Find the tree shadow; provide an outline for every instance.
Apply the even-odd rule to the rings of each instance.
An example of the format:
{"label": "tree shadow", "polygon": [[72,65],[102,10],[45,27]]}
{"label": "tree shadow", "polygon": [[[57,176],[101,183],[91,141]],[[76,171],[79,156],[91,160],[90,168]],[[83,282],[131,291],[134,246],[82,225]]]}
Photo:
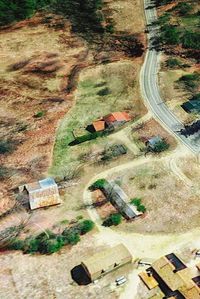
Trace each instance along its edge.
{"label": "tree shadow", "polygon": [[80,263],[79,265],[74,267],[71,271],[71,276],[74,281],[79,285],[87,285],[91,283],[91,280],[88,275],[84,268]]}

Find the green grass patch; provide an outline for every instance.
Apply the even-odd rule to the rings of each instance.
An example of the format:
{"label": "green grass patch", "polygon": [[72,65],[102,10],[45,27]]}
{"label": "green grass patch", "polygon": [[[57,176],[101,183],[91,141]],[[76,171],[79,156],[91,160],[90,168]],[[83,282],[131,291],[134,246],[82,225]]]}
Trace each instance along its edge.
{"label": "green grass patch", "polygon": [[[126,109],[134,109],[134,111],[138,111],[137,103],[134,104],[133,97],[135,86],[134,77],[135,79],[135,70],[131,62],[117,62],[89,69],[81,73],[80,80],[77,88],[76,97],[76,104],[66,116],[61,123],[59,128],[58,128],[56,141],[54,149],[53,164],[50,170],[50,174],[57,176],[65,176],[66,171],[75,169],[82,163],[79,159],[80,154],[87,153],[94,142],[98,142],[102,144],[104,138],[100,140],[91,140],[85,143],[70,147],[69,144],[74,141],[73,131],[80,128],[84,128],[92,122],[102,116],[115,111],[122,111]],[[105,90],[105,87],[110,91],[99,95],[100,90]]]}

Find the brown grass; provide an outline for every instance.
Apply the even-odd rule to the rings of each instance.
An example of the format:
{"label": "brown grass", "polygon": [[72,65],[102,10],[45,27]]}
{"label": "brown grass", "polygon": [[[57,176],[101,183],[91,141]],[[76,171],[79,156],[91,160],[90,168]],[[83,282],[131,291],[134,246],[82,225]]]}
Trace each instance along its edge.
{"label": "brown grass", "polygon": [[[32,25],[30,26],[30,20],[21,22],[16,29],[15,26],[1,32],[1,39],[0,44],[1,52],[0,69],[1,67],[0,79],[1,101],[0,116],[1,125],[0,132],[1,139],[15,139],[18,143],[17,149],[11,155],[1,155],[0,160],[2,164],[10,167],[15,170],[13,176],[1,183],[2,200],[0,204],[0,212],[4,211],[13,205],[14,201],[14,196],[10,196],[8,190],[18,186],[20,183],[34,180],[42,177],[45,173],[51,161],[52,148],[54,143],[55,130],[59,121],[71,106],[72,101],[63,88],[67,86],[67,79],[73,67],[78,63],[80,54],[85,50],[84,43],[70,33],[70,26],[66,21],[64,30],[60,31],[56,31],[41,24],[41,17],[36,16],[32,20]],[[34,118],[34,115],[40,111],[46,112],[42,118]],[[70,43],[63,42],[63,38],[67,39]],[[50,100],[54,98],[60,99],[58,101]]]}
{"label": "brown grass", "polygon": [[160,232],[171,233],[183,232],[195,227],[198,227],[200,223],[199,216],[200,211],[199,202],[199,194],[194,192],[170,172],[162,162],[158,163],[151,163],[136,167],[128,173],[123,172],[114,174],[111,178],[121,178],[121,185],[130,198],[138,197],[142,199],[142,203],[146,206],[147,210],[146,217],[138,219],[131,223],[124,223],[119,227],[124,231],[146,233],[156,233]]}

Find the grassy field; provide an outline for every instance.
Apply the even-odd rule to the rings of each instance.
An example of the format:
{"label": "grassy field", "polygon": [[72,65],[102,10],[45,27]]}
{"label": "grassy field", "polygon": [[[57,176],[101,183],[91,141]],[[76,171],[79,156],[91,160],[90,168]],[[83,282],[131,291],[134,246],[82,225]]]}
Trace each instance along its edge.
{"label": "grassy field", "polygon": [[138,66],[130,61],[123,61],[86,69],[86,70],[81,73],[78,86],[76,93],[76,105],[71,110],[67,116],[63,119],[57,132],[57,137],[54,152],[54,161],[50,173],[56,176],[58,175],[65,176],[70,170],[74,169],[80,164],[79,155],[89,151],[90,145],[96,142],[102,143],[102,139],[94,141],[87,142],[84,144],[71,147],[67,145],[73,140],[72,131],[79,128],[82,128],[98,118],[111,112],[125,110],[130,110],[134,112],[134,115],[138,115],[143,112],[143,106],[139,102],[139,98],[137,94],[137,86]]}

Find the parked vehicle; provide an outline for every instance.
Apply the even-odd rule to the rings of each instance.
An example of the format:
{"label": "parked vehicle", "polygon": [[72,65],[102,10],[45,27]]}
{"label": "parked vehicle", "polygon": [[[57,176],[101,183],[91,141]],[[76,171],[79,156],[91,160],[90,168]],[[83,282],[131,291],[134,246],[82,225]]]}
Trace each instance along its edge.
{"label": "parked vehicle", "polygon": [[125,283],[126,283],[127,279],[125,277],[120,280],[116,282],[116,285],[119,286]]}
{"label": "parked vehicle", "polygon": [[115,282],[117,283],[118,282],[121,280],[122,280],[126,277],[125,276],[121,276],[121,277],[116,278]]}

